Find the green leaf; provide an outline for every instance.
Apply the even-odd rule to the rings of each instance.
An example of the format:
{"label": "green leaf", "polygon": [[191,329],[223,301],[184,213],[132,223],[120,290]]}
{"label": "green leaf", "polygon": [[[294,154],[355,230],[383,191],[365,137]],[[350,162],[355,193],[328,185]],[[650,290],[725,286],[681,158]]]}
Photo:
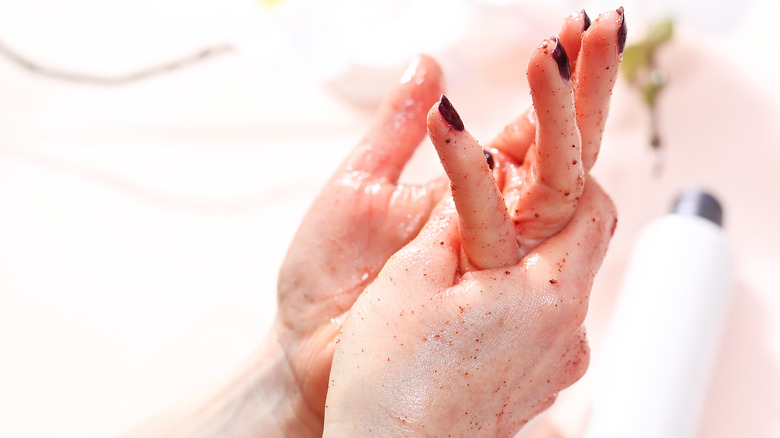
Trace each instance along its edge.
{"label": "green leaf", "polygon": [[651,49],[654,49],[673,38],[674,28],[674,21],[670,18],[657,21],[651,25],[648,31],[648,35],[646,39],[646,43]]}
{"label": "green leaf", "polygon": [[647,68],[650,60],[650,51],[645,43],[641,43],[627,46],[623,53],[621,68],[621,72],[629,82],[635,82],[641,70]]}

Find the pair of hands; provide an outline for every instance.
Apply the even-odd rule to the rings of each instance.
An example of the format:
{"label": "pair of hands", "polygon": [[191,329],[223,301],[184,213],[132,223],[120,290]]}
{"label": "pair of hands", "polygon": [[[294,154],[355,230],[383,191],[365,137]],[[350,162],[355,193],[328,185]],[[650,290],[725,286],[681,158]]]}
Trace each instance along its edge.
{"label": "pair of hands", "polygon": [[[527,72],[534,107],[506,128],[488,147],[494,165],[489,167],[480,145],[468,134],[453,107],[441,94],[441,70],[430,57],[417,57],[385,102],[370,132],[333,175],[306,214],[283,263],[278,282],[279,312],[272,331],[295,385],[292,405],[314,436],[323,430],[328,436],[509,435],[552,402],[556,393],[580,378],[588,364],[588,348],[582,328],[592,281],[603,257],[616,222],[613,204],[600,187],[586,175],[596,158],[625,39],[623,8],[600,15],[592,24],[583,11],[567,18],[557,38],[545,39],[532,53]],[[451,183],[452,197],[447,195],[447,181],[441,178],[424,185],[398,184],[400,173],[427,132],[434,144]]]}

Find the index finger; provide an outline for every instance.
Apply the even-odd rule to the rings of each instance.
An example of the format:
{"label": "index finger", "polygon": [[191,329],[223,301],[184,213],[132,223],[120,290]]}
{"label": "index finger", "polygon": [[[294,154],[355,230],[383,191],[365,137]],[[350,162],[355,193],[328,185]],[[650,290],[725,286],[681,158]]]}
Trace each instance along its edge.
{"label": "index finger", "polygon": [[465,129],[459,116],[447,98],[442,95],[440,103],[432,108],[428,117],[429,134],[451,183],[452,193],[458,213],[462,248],[470,265],[480,269],[488,269],[511,265],[520,260],[520,251],[517,241],[514,228],[503,198],[496,184],[487,155],[472,136]]}
{"label": "index finger", "polygon": [[390,92],[381,106],[378,115],[364,138],[352,152],[341,167],[339,172],[348,171],[363,172],[375,177],[392,183],[396,183],[403,169],[426,134],[426,117],[428,110],[437,100],[442,90],[442,75],[440,67],[431,57],[420,54],[409,66],[394,89]]}

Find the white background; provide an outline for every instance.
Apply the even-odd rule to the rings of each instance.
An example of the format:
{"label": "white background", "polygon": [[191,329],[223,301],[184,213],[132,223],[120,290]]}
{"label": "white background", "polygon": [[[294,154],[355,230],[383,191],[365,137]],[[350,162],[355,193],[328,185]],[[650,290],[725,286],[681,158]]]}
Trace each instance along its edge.
{"label": "white background", "polygon": [[[367,126],[377,98],[415,50],[414,40],[440,59],[448,76],[449,94],[472,132],[484,142],[529,104],[523,66],[533,45],[556,30],[563,17],[583,4],[563,1],[549,8],[527,3],[500,12],[475,2],[452,2],[451,11],[436,5],[425,8],[414,38],[398,38],[397,52],[376,57],[367,40],[335,55],[331,46],[295,42],[300,29],[328,29],[327,23],[300,21],[300,11],[279,13],[278,2],[35,0],[1,0],[0,41],[41,64],[66,70],[112,75],[169,60],[217,43],[231,42],[238,50],[187,69],[119,88],[74,84],[34,75],[0,57],[0,437],[102,437],[115,435],[230,370],[253,350],[275,314],[275,274],[299,220],[317,190]],[[658,58],[671,77],[661,101],[661,129],[666,138],[663,174],[653,175],[656,156],[647,145],[647,116],[633,89],[618,83],[601,159],[594,172],[620,209],[620,223],[609,255],[596,283],[588,325],[595,361],[633,237],[644,222],[665,212],[679,187],[700,183],[719,196],[726,208],[726,229],[737,258],[735,300],[702,426],[701,437],[771,437],[780,435],[780,235],[779,231],[780,94],[775,83],[778,5],[766,0],[720,7],[683,2],[678,37]],[[563,395],[548,417],[566,436],[575,436],[585,415],[591,383],[587,378]],[[641,37],[644,25],[657,13],[642,2],[626,2],[630,42]],[[439,173],[431,146],[424,143],[406,178],[421,180]],[[592,18],[613,3],[586,3]],[[369,67],[349,64],[357,58]]]}

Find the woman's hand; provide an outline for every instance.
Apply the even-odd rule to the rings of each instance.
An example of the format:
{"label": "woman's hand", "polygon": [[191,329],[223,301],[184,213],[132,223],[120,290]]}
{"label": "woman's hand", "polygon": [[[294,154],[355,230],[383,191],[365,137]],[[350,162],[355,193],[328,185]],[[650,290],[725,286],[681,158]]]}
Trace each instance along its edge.
{"label": "woman's hand", "polygon": [[[592,182],[581,197],[582,172],[562,165],[572,152],[554,131],[582,138],[574,147],[586,171],[595,159],[619,56],[613,47],[624,33],[622,14],[607,14],[587,32],[583,14],[570,16],[560,35],[563,48],[578,55],[570,59],[573,80],[554,79],[562,63],[553,57],[552,39],[534,55],[541,63],[528,69],[535,109],[513,123],[490,145],[497,167],[490,173],[478,144],[462,129],[456,133],[437,108],[428,115],[427,126],[450,178],[459,218],[452,205],[442,204],[432,217],[430,211],[446,190],[446,179],[419,186],[397,184],[399,174],[426,133],[426,114],[441,92],[441,72],[435,62],[424,55],[415,61],[385,103],[368,135],[337,170],[306,215],[290,247],[278,278],[279,312],[271,332],[251,358],[230,376],[131,430],[126,436],[319,436],[323,426],[324,405],[337,334],[346,312],[350,310],[333,373],[333,393],[329,395],[329,432],[381,431],[381,435],[437,434],[444,429],[463,433],[470,428],[501,434],[514,428],[548,403],[555,392],[578,377],[588,359],[579,325],[584,315],[590,283],[606,247],[613,219],[610,201]],[[462,156],[442,147],[449,141],[466,147]],[[387,259],[416,236],[427,220],[427,228],[387,263]],[[575,190],[562,198],[553,194],[572,184]],[[576,127],[572,126],[572,88],[576,105]]]}
{"label": "woman's hand", "polygon": [[[444,96],[428,117],[428,130],[451,182],[454,203],[443,202],[418,237],[395,255],[354,306],[343,325],[331,375],[325,430],[328,436],[477,436],[508,436],[553,401],[555,394],[578,379],[587,367],[589,350],[581,328],[592,283],[616,223],[613,205],[598,185],[584,174],[596,157],[625,32],[622,10],[601,15],[587,31],[583,14],[568,19],[559,37],[546,40],[533,52],[527,69],[535,111],[513,123],[493,144],[488,156],[466,130],[452,104]],[[580,41],[570,61],[563,47]]]}
{"label": "woman's hand", "polygon": [[315,200],[303,220],[283,262],[278,281],[278,315],[273,329],[299,385],[304,408],[322,421],[327,385],[333,354],[333,345],[343,317],[363,290],[375,277],[390,256],[416,236],[446,188],[446,180],[442,179],[423,186],[398,184],[398,178],[416,148],[425,137],[427,111],[441,94],[441,70],[430,57],[420,56],[411,64],[398,85],[389,95],[365,138],[340,166]]}
{"label": "woman's hand", "polygon": [[458,218],[453,205],[444,201],[415,240],[392,257],[375,281],[357,300],[345,321],[336,350],[327,403],[324,437],[364,436],[404,437],[419,436],[512,436],[528,420],[550,405],[558,392],[581,377],[588,365],[588,348],[581,325],[585,317],[592,280],[606,250],[616,218],[611,201],[594,181],[588,181],[572,220],[559,233],[543,242],[514,266],[458,274],[459,250]]}
{"label": "woman's hand", "polygon": [[134,428],[124,437],[233,437],[242,438],[286,436],[300,437],[321,436],[327,383],[333,356],[333,345],[343,317],[366,286],[371,282],[390,256],[416,236],[447,186],[445,178],[422,186],[396,184],[405,164],[426,134],[426,112],[441,94],[441,71],[430,57],[421,56],[412,63],[397,86],[389,95],[365,138],[337,170],[310,207],[289,249],[278,279],[279,306],[276,320],[271,331],[251,357],[235,371],[214,384]]}

